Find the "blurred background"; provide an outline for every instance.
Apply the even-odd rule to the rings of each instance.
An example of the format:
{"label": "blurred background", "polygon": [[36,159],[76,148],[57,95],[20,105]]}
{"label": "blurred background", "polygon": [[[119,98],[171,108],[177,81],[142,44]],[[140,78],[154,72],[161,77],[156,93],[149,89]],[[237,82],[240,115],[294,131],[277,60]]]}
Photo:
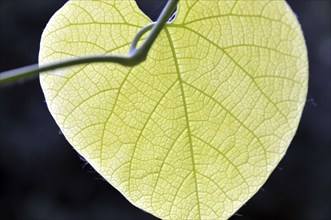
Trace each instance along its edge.
{"label": "blurred background", "polygon": [[[1,86],[0,95],[0,219],[19,220],[76,220],[91,219],[96,220],[111,219],[157,219],[132,205],[115,189],[100,177],[75,151],[67,142],[48,111],[38,80],[34,79],[7,86]],[[331,82],[330,59],[331,43],[330,26],[330,2],[325,0],[290,0],[289,3],[296,14],[302,26],[308,47],[310,67],[309,92],[306,105],[298,131],[286,155],[261,190],[230,219],[237,220],[261,219],[279,220],[331,220],[331,165],[330,121],[331,109]],[[0,0],[0,71],[12,69],[31,64],[37,63],[40,36],[49,19],[66,1],[62,0],[13,0]],[[155,20],[163,6],[164,0],[151,1],[139,0],[140,7],[147,10],[149,15]]]}

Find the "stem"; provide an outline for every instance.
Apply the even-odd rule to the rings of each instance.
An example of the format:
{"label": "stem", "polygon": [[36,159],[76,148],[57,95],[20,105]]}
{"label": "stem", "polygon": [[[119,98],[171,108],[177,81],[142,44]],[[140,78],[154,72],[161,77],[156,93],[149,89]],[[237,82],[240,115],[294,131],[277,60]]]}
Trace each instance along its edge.
{"label": "stem", "polygon": [[93,55],[95,56],[90,56],[67,59],[61,61],[57,61],[39,66],[39,64],[35,64],[4,72],[0,74],[0,81],[1,85],[9,83],[30,77],[34,76],[40,72],[43,72],[60,68],[76,65],[87,63],[106,62],[112,62],[121,64],[125,66],[133,66],[134,64],[130,57],[110,55]]}
{"label": "stem", "polygon": [[[151,47],[176,8],[179,0],[169,0],[166,5],[156,22],[151,24],[147,25],[140,30],[134,38],[130,47],[130,51],[129,55],[124,56],[116,55],[101,55],[85,56],[74,58],[57,61],[47,64],[40,65],[36,64],[12,70],[7,71],[0,73],[0,84],[4,84],[20,80],[29,77],[37,75],[40,72],[48,71],[60,68],[76,65],[88,63],[93,63],[108,62],[117,63],[126,66],[134,66],[142,62],[146,59],[148,53]],[[136,49],[137,44],[140,38],[151,29],[152,29],[150,33],[146,39],[143,43],[140,48]]]}
{"label": "stem", "polygon": [[162,11],[154,26],[153,26],[150,34],[142,45],[138,50],[146,51],[148,52],[155,40],[161,31],[172,15],[176,8],[179,0],[169,0],[166,5],[164,9]]}
{"label": "stem", "polygon": [[141,29],[140,30],[136,35],[133,40],[130,47],[130,54],[132,54],[136,51],[136,47],[140,38],[148,31],[152,29],[152,28],[155,24],[156,23],[153,23],[149,24],[145,26]]}

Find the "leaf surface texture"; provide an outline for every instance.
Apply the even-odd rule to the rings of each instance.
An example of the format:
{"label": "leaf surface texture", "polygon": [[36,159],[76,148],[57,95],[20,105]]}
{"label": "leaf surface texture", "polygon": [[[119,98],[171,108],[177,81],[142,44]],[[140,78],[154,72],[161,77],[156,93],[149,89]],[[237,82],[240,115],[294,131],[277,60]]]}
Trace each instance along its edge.
{"label": "leaf surface texture", "polygon": [[[49,109],[68,141],[106,180],[123,194],[131,203],[162,219],[227,219],[258,191],[284,155],[296,131],[306,98],[308,73],[306,47],[299,24],[289,6],[283,1],[244,1],[214,0],[208,1],[180,0],[175,21],[167,25],[154,43],[146,61],[132,68],[110,63],[89,64],[66,68],[42,74],[40,79]],[[127,54],[132,40],[136,33],[150,21],[139,9],[134,1],[74,1],[67,3],[51,18],[41,38],[40,63],[84,55],[101,54]]]}

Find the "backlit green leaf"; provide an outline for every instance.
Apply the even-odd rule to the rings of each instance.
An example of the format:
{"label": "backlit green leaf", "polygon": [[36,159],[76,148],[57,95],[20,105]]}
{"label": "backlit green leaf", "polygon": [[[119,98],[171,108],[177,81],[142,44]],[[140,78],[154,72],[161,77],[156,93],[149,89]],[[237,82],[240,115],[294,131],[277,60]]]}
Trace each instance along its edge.
{"label": "backlit green leaf", "polygon": [[[212,0],[208,1],[180,0],[176,21],[167,25],[153,45],[146,62],[132,68],[114,64],[88,64],[46,73],[39,76],[49,109],[68,141],[109,183],[115,187],[133,204],[160,218],[169,219],[227,219],[258,191],[284,155],[296,131],[306,98],[308,70],[306,47],[298,21],[285,1],[263,0],[250,1]],[[75,0],[67,3],[52,17],[42,36],[40,54],[40,64],[75,56],[107,53],[116,54],[127,54],[132,40],[136,33],[151,21],[139,9],[134,1],[121,1],[117,0],[97,1]]]}

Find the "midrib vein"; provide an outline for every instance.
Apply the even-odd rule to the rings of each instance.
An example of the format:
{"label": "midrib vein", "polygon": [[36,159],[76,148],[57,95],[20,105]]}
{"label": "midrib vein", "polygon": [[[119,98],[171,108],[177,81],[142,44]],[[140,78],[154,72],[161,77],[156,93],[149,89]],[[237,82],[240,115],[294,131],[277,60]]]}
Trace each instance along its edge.
{"label": "midrib vein", "polygon": [[196,195],[198,209],[199,219],[201,219],[201,213],[200,209],[199,198],[197,182],[196,170],[194,157],[192,140],[190,127],[188,115],[187,107],[184,90],[183,87],[183,80],[182,80],[179,68],[178,61],[176,54],[175,48],[170,34],[167,28],[165,27],[164,29],[166,33],[169,43],[174,59],[176,70],[180,87],[182,96],[184,112],[185,114],[186,124],[190,146],[192,162],[193,172],[195,181]]}

